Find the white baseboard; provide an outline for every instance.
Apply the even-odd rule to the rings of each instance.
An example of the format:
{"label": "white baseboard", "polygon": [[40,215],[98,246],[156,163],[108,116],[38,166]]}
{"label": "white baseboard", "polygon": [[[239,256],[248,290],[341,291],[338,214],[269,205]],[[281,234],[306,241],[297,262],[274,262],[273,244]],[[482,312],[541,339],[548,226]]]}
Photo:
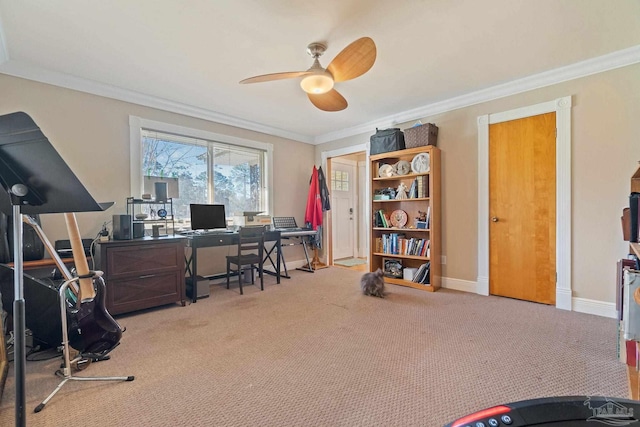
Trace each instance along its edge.
{"label": "white baseboard", "polygon": [[477,293],[477,286],[476,282],[464,280],[450,278],[442,277],[441,281],[441,285],[443,288],[473,293]]}
{"label": "white baseboard", "polygon": [[615,303],[605,302],[594,300],[574,297],[572,300],[572,305],[573,311],[590,314],[611,318],[617,318],[618,316]]}
{"label": "white baseboard", "polygon": [[[571,298],[571,307],[557,307],[561,309],[569,309],[572,311],[600,316],[610,318],[617,318],[618,314],[614,303],[600,301],[583,298]],[[443,288],[479,294],[479,295],[483,295],[481,292],[483,287],[481,284],[471,281],[442,277],[442,286]]]}

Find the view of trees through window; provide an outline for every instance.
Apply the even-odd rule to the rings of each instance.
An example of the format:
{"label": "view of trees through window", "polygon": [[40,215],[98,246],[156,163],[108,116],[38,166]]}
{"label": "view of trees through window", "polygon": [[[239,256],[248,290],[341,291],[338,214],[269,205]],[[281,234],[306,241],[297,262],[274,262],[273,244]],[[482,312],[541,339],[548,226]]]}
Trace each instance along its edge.
{"label": "view of trees through window", "polygon": [[161,132],[142,130],[142,176],[178,178],[179,196],[173,198],[174,215],[177,220],[188,220],[190,216],[189,204],[194,203],[204,204],[209,203],[224,204],[227,216],[240,215],[245,211],[264,211],[263,189],[264,177],[264,151],[232,145],[200,140],[194,138],[160,133]]}

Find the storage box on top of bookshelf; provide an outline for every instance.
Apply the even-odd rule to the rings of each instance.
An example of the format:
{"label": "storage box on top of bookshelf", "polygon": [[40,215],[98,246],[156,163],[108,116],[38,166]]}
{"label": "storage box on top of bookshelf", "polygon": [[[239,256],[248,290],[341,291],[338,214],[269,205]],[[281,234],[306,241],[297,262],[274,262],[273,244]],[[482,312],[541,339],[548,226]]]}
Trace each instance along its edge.
{"label": "storage box on top of bookshelf", "polygon": [[378,154],[370,156],[371,186],[371,209],[372,215],[370,261],[371,272],[381,267],[385,273],[385,283],[407,286],[423,290],[434,291],[441,287],[440,244],[440,149],[434,146],[422,146],[408,149]]}

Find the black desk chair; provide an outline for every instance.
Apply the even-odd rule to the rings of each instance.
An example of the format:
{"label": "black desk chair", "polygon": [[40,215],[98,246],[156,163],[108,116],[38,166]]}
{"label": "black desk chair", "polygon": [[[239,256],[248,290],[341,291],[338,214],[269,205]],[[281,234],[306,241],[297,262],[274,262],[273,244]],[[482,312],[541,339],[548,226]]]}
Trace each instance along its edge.
{"label": "black desk chair", "polygon": [[227,289],[229,289],[230,279],[230,275],[232,271],[231,264],[235,265],[237,268],[238,279],[240,294],[243,295],[242,280],[242,267],[251,266],[251,284],[255,283],[253,271],[256,267],[259,273],[261,290],[264,290],[263,281],[263,266],[264,258],[263,254],[264,248],[264,237],[265,227],[244,227],[239,230],[237,254],[227,256]]}

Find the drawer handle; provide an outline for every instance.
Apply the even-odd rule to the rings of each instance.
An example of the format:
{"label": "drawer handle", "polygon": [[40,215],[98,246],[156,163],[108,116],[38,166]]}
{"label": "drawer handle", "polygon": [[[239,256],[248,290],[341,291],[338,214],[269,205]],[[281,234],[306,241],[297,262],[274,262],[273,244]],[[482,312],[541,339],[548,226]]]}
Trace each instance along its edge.
{"label": "drawer handle", "polygon": [[155,274],[148,274],[150,275],[145,275],[139,276],[139,279],[144,279],[148,278],[155,277]]}

